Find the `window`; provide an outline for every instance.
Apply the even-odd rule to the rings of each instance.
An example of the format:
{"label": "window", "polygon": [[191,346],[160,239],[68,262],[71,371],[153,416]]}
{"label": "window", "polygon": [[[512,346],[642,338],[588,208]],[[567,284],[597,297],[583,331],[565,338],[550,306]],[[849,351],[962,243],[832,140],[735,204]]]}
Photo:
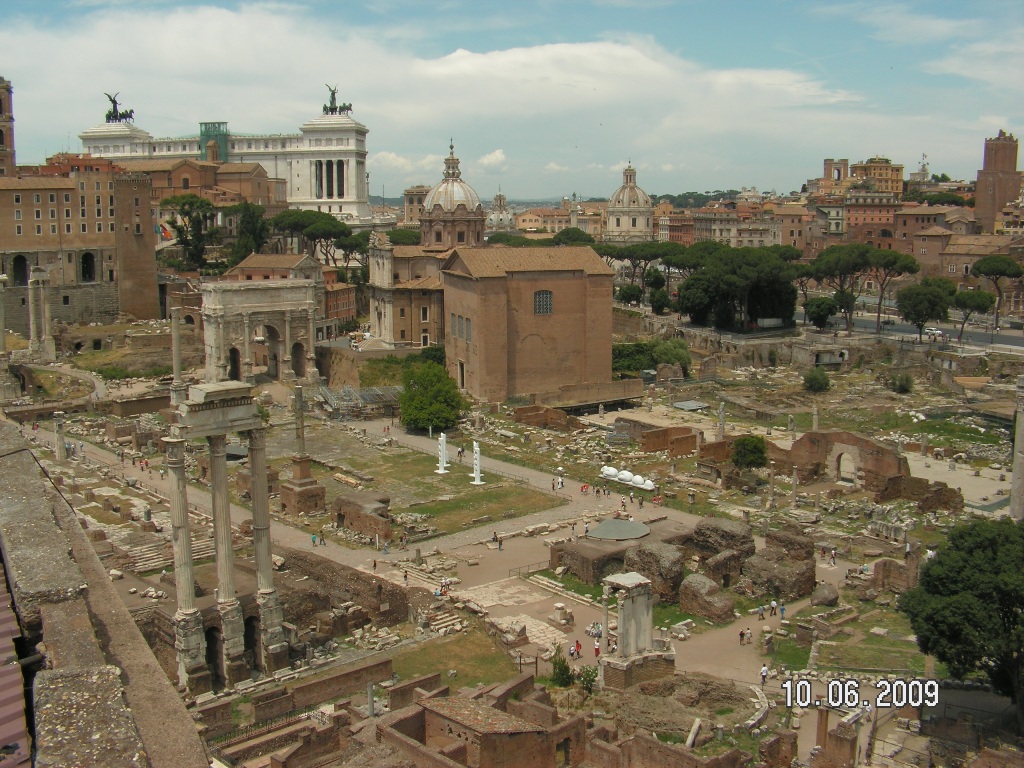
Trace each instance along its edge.
{"label": "window", "polygon": [[456,317],[455,313],[450,313],[450,317],[449,332],[454,334],[456,330]]}
{"label": "window", "polygon": [[21,204],[21,195],[19,194],[14,194],[14,204],[19,205],[17,204]]}
{"label": "window", "polygon": [[23,234],[22,227],[21,225],[16,225],[16,233],[17,235],[21,235]]}
{"label": "window", "polygon": [[52,203],[51,204],[56,202],[56,196],[54,193],[50,193],[48,197],[49,203]]}
{"label": "window", "polygon": [[435,231],[434,234],[434,242],[439,244],[442,240],[442,233],[439,231]]}
{"label": "window", "polygon": [[543,290],[534,292],[534,315],[541,315],[552,314],[552,292],[547,290]]}
{"label": "window", "polygon": [[42,233],[42,226],[37,224],[35,228],[35,234],[37,235],[41,235]]}
{"label": "window", "polygon": [[63,295],[62,299],[62,303],[65,307],[70,305],[70,296],[68,295]]}
{"label": "window", "polygon": [[399,317],[400,319],[404,319],[406,315],[405,314],[405,308],[403,307],[404,308],[399,308]]}
{"label": "window", "polygon": [[71,196],[69,193],[65,193],[63,197],[64,203],[66,204],[70,204],[71,200]]}
{"label": "window", "polygon": [[400,333],[400,339],[402,340],[406,339],[406,332],[405,330],[401,330]]}
{"label": "window", "polygon": [[20,221],[22,218],[22,213],[20,209],[16,209],[14,213],[15,215],[14,217],[16,221]]}
{"label": "window", "polygon": [[80,226],[81,229],[81,233],[85,234],[86,232],[87,234],[87,224],[83,221]]}
{"label": "window", "polygon": [[70,235],[72,232],[72,227],[71,223],[65,223],[65,233]]}
{"label": "window", "polygon": [[34,203],[38,205],[41,201],[41,197],[39,193],[35,193],[33,197],[34,199]]}
{"label": "window", "polygon": [[457,338],[465,339],[465,320],[463,316],[457,316],[457,330],[456,334]]}
{"label": "window", "polygon": [[947,270],[951,273],[955,273],[956,271],[956,266],[952,264],[950,264]]}
{"label": "window", "polygon": [[188,177],[183,177],[182,180],[182,189],[189,189],[190,187],[190,178]]}
{"label": "window", "polygon": [[102,233],[103,229],[103,226],[101,222],[97,222],[96,227],[97,234],[98,233]]}
{"label": "window", "polygon": [[36,220],[40,220],[42,218],[40,209],[35,209],[34,214],[35,214],[35,218]]}
{"label": "window", "polygon": [[968,264],[964,264],[963,267],[964,274],[965,276],[969,276],[971,267],[972,266]]}
{"label": "window", "polygon": [[631,227],[635,228],[637,225],[637,218],[632,216],[631,221]]}
{"label": "window", "polygon": [[421,318],[421,322],[428,322],[428,306],[422,306],[420,314]]}
{"label": "window", "polygon": [[64,208],[64,217],[69,219],[70,217],[71,219],[71,210],[66,208],[65,210]]}
{"label": "window", "polygon": [[465,233],[461,231],[460,230],[457,234],[457,242],[460,243],[464,243],[465,241]]}

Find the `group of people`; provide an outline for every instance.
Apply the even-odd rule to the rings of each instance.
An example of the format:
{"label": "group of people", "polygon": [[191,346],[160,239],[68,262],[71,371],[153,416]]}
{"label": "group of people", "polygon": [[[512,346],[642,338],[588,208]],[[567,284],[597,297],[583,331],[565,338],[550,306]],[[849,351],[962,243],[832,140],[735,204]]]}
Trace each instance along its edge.
{"label": "group of people", "polygon": [[585,634],[597,638],[598,640],[602,637],[603,631],[603,627],[600,622],[594,621],[585,630]]}
{"label": "group of people", "polygon": [[[582,646],[579,640],[577,640],[568,644],[568,658],[571,660],[577,660],[581,658]],[[596,659],[600,656],[601,648],[600,639],[595,639],[594,644],[594,655]]]}
{"label": "group of people", "polygon": [[[837,550],[833,547],[830,552],[828,556],[829,562],[830,565],[835,566],[836,564]],[[826,547],[821,547],[820,552],[821,560],[825,561],[826,557]]]}
{"label": "group of people", "polygon": [[764,620],[766,615],[766,610],[769,611],[767,615],[772,616],[780,615],[780,619],[784,620],[786,609],[784,602],[776,601],[774,598],[767,606],[763,605],[758,605],[758,614],[759,620]]}
{"label": "group of people", "polygon": [[752,644],[752,632],[749,627],[739,631],[739,641],[741,646],[747,644]]}

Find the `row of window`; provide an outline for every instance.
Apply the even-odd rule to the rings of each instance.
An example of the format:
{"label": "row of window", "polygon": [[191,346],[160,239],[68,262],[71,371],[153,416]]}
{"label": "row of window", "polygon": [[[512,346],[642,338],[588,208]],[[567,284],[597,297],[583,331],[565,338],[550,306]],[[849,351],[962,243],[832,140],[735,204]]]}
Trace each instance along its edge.
{"label": "row of window", "polygon": [[461,339],[469,343],[472,343],[472,330],[471,319],[451,313],[450,318],[450,329],[457,339]]}
{"label": "row of window", "polygon": [[[21,209],[14,209],[14,220],[19,222],[23,218]],[[51,208],[49,211],[49,219],[53,220],[57,219],[57,209]],[[41,221],[43,217],[41,209],[34,209],[34,218]],[[64,218],[67,219],[71,218],[72,212],[71,208],[64,208]],[[103,218],[103,209],[97,206],[95,214],[96,218]],[[87,216],[86,208],[83,207],[79,209],[81,219]],[[110,218],[114,218],[114,208],[110,208],[108,214]]]}
{"label": "row of window", "polygon": [[[50,224],[49,229],[49,233],[53,235],[58,234],[58,224]],[[73,225],[65,222],[64,233],[70,235],[73,231]],[[80,233],[85,234],[89,231],[87,223],[83,222],[80,225]],[[103,222],[96,222],[96,232],[101,234],[104,230],[104,226]],[[35,235],[43,235],[43,225],[37,224],[35,227]],[[15,235],[24,235],[23,226],[19,224],[15,228]],[[116,230],[113,221],[108,224],[108,231],[112,233]],[[137,223],[135,226],[135,234],[141,234],[141,225]]]}
{"label": "row of window", "polygon": [[[421,323],[427,323],[429,319],[429,307],[425,305],[420,307],[420,319]],[[406,316],[404,307],[399,308],[399,318],[403,320]]]}

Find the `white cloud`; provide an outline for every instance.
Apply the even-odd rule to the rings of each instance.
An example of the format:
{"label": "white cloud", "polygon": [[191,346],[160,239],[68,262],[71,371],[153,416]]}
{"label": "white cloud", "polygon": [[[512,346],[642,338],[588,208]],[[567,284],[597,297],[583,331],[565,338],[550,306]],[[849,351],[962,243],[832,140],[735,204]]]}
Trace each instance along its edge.
{"label": "white cloud", "polygon": [[984,34],[986,25],[982,20],[975,18],[945,18],[937,15],[915,12],[903,4],[880,4],[873,2],[861,2],[844,4],[815,6],[812,12],[824,15],[836,15],[845,17],[874,28],[874,37],[879,40],[903,45],[912,44],[930,44],[949,41],[954,39],[975,37]]}
{"label": "white cloud", "polygon": [[566,166],[553,161],[549,161],[548,163],[544,165],[544,170],[549,172],[564,173],[570,169]]}
{"label": "white cloud", "polygon": [[504,167],[506,163],[506,157],[504,151],[499,148],[481,157],[477,160],[477,164],[483,168],[492,169],[499,169]]}

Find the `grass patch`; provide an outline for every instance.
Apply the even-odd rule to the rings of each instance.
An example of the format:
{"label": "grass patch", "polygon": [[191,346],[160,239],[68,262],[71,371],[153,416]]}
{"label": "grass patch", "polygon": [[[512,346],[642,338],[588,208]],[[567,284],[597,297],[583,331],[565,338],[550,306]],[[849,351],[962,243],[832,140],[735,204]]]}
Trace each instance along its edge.
{"label": "grass patch", "polygon": [[811,646],[799,646],[793,638],[784,638],[775,642],[773,657],[774,663],[793,670],[801,670],[806,669],[810,657]]}
{"label": "grass patch", "polygon": [[[688,619],[692,620],[696,619],[693,615],[683,612],[676,605],[662,602],[657,602],[653,608],[653,616],[654,626],[659,627],[670,627],[680,622]],[[695,629],[699,627],[699,624],[695,624]]]}
{"label": "grass patch", "polygon": [[458,677],[450,683],[455,687],[474,686],[480,683],[487,685],[506,680],[518,672],[518,668],[506,654],[498,650],[490,638],[477,625],[469,630],[441,640],[429,642],[415,649],[397,654],[392,659],[393,670],[403,680],[450,669],[457,669]]}
{"label": "grass patch", "polygon": [[496,525],[505,520],[531,514],[562,505],[565,501],[526,487],[514,485],[503,485],[498,487],[474,488],[451,500],[430,502],[409,507],[407,511],[428,515],[435,526],[443,533],[455,532],[479,524],[472,521],[488,515],[492,520],[479,525]]}
{"label": "grass patch", "polygon": [[833,646],[824,644],[820,646],[818,664],[819,668],[825,668],[873,671],[877,670],[896,673],[908,670],[916,674],[924,674],[924,656],[915,647],[905,643],[886,642],[884,638],[875,638],[876,642],[871,642],[866,638],[858,643]]}
{"label": "grass patch", "polygon": [[552,570],[546,569],[538,572],[538,574],[559,583],[565,588],[573,593],[587,597],[599,601],[603,593],[603,588],[599,585],[588,585],[570,574],[566,574],[562,576],[557,576]]}
{"label": "grass patch", "polygon": [[715,713],[718,716],[725,716],[733,713],[734,709],[731,707],[725,707],[716,710]]}

